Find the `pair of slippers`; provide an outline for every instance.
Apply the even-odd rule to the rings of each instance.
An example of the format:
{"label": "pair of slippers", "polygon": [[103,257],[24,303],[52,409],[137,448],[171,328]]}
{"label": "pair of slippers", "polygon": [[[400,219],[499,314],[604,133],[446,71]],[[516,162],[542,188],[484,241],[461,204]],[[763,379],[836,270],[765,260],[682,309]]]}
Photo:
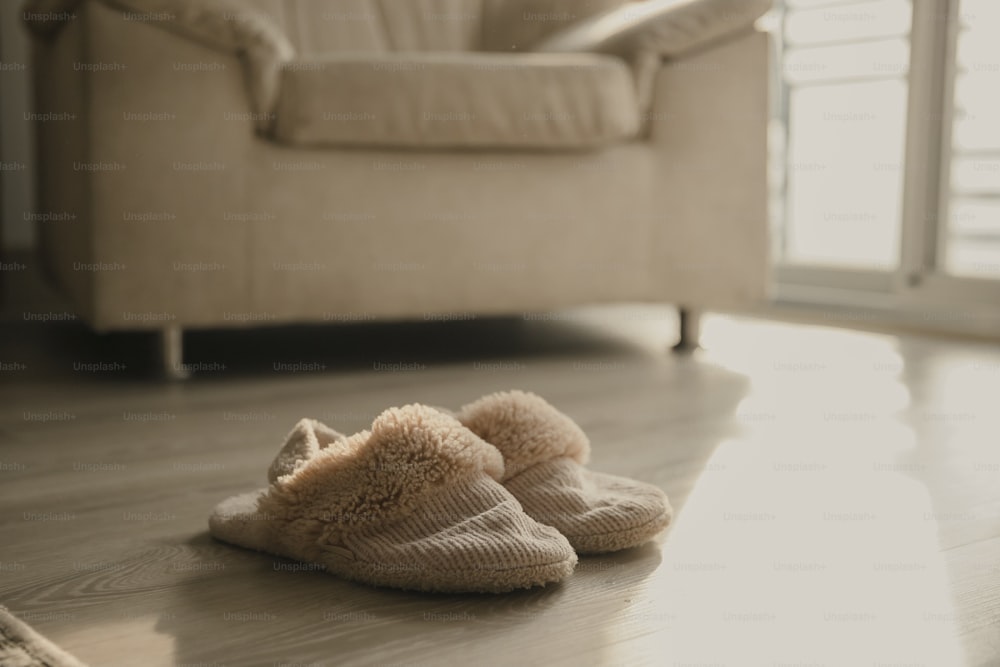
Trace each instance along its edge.
{"label": "pair of slippers", "polygon": [[225,542],[322,566],[329,572],[367,584],[412,590],[443,592],[502,592],[560,581],[573,572],[579,554],[607,553],[643,544],[667,526],[673,514],[664,493],[653,485],[588,470],[589,441],[578,425],[537,395],[516,391],[488,395],[454,413],[418,404],[389,409],[377,417],[370,428],[348,437],[315,420],[305,418],[296,425],[268,471],[269,488],[227,499],[216,507],[209,521],[211,535]]}

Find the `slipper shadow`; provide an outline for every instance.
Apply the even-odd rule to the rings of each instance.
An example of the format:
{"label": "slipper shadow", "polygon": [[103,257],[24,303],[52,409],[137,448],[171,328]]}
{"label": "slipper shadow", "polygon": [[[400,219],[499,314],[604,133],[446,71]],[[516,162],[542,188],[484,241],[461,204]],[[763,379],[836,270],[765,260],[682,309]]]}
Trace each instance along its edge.
{"label": "slipper shadow", "polygon": [[453,646],[457,636],[474,643],[516,631],[517,627],[536,621],[554,607],[566,590],[566,583],[502,594],[432,594],[373,587],[346,581],[313,566],[221,544],[204,532],[186,542],[192,558],[185,567],[203,573],[172,589],[176,599],[169,601],[169,613],[160,613],[155,630],[174,637],[176,664],[276,664],[290,660],[305,664],[356,664],[378,655],[378,662],[394,662],[411,657],[418,646],[429,647],[445,642]]}

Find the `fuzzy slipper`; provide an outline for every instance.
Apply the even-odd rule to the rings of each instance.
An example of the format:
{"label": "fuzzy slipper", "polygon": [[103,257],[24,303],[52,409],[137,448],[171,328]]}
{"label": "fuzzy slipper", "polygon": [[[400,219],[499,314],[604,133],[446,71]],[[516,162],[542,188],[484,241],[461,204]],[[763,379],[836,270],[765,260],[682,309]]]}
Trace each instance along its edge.
{"label": "fuzzy slipper", "polygon": [[412,590],[446,592],[502,592],[560,581],[573,571],[577,558],[572,548],[556,529],[535,522],[523,512],[519,503],[499,482],[505,470],[499,453],[452,418],[428,407],[413,405],[386,410],[374,422],[371,429],[347,438],[315,420],[302,419],[295,427],[269,470],[270,487],[229,499],[217,505],[209,521],[211,534],[218,540],[326,567],[327,571],[364,583]]}
{"label": "fuzzy slipper", "polygon": [[583,467],[590,456],[589,440],[575,422],[537,395],[518,391],[491,394],[463,407],[455,416],[462,424],[502,453],[505,467],[502,483],[520,502],[527,514],[537,521],[558,529],[578,552],[584,554],[606,553],[640,545],[652,538],[670,523],[672,511],[665,493],[656,486],[626,478],[591,471]]}

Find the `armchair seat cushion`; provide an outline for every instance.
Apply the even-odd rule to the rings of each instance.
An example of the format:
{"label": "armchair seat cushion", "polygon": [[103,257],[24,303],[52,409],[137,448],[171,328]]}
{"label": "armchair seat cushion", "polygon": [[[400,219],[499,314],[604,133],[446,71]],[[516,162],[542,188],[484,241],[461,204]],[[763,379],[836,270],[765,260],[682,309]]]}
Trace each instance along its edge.
{"label": "armchair seat cushion", "polygon": [[292,145],[445,148],[587,149],[627,140],[636,136],[640,123],[635,87],[630,68],[619,58],[596,54],[556,54],[412,53],[356,53],[338,54],[287,63],[282,71],[274,124],[274,139]]}

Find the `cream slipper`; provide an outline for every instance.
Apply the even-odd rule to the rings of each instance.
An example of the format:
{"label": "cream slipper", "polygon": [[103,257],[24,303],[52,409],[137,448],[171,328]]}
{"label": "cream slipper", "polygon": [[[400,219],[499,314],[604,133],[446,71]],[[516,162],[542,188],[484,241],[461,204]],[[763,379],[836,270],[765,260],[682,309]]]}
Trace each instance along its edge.
{"label": "cream slipper", "polygon": [[576,423],[537,395],[518,391],[489,394],[464,407],[455,415],[459,421],[482,439],[496,447],[503,455],[505,472],[501,480],[506,488],[519,500],[526,513],[537,521],[558,529],[579,553],[587,554],[611,552],[639,545],[651,539],[668,525],[673,514],[665,493],[656,486],[617,476],[590,471],[582,466],[589,459],[590,447],[588,439]]}
{"label": "cream slipper", "polygon": [[573,571],[577,555],[556,529],[538,524],[523,512],[519,503],[498,481],[505,470],[499,453],[452,418],[426,406],[412,405],[384,411],[368,430],[347,438],[315,420],[303,419],[295,427],[269,470],[270,487],[229,499],[217,505],[209,521],[211,534],[222,541],[323,566],[327,571],[368,584],[423,591],[456,592],[502,592],[560,581]]}

